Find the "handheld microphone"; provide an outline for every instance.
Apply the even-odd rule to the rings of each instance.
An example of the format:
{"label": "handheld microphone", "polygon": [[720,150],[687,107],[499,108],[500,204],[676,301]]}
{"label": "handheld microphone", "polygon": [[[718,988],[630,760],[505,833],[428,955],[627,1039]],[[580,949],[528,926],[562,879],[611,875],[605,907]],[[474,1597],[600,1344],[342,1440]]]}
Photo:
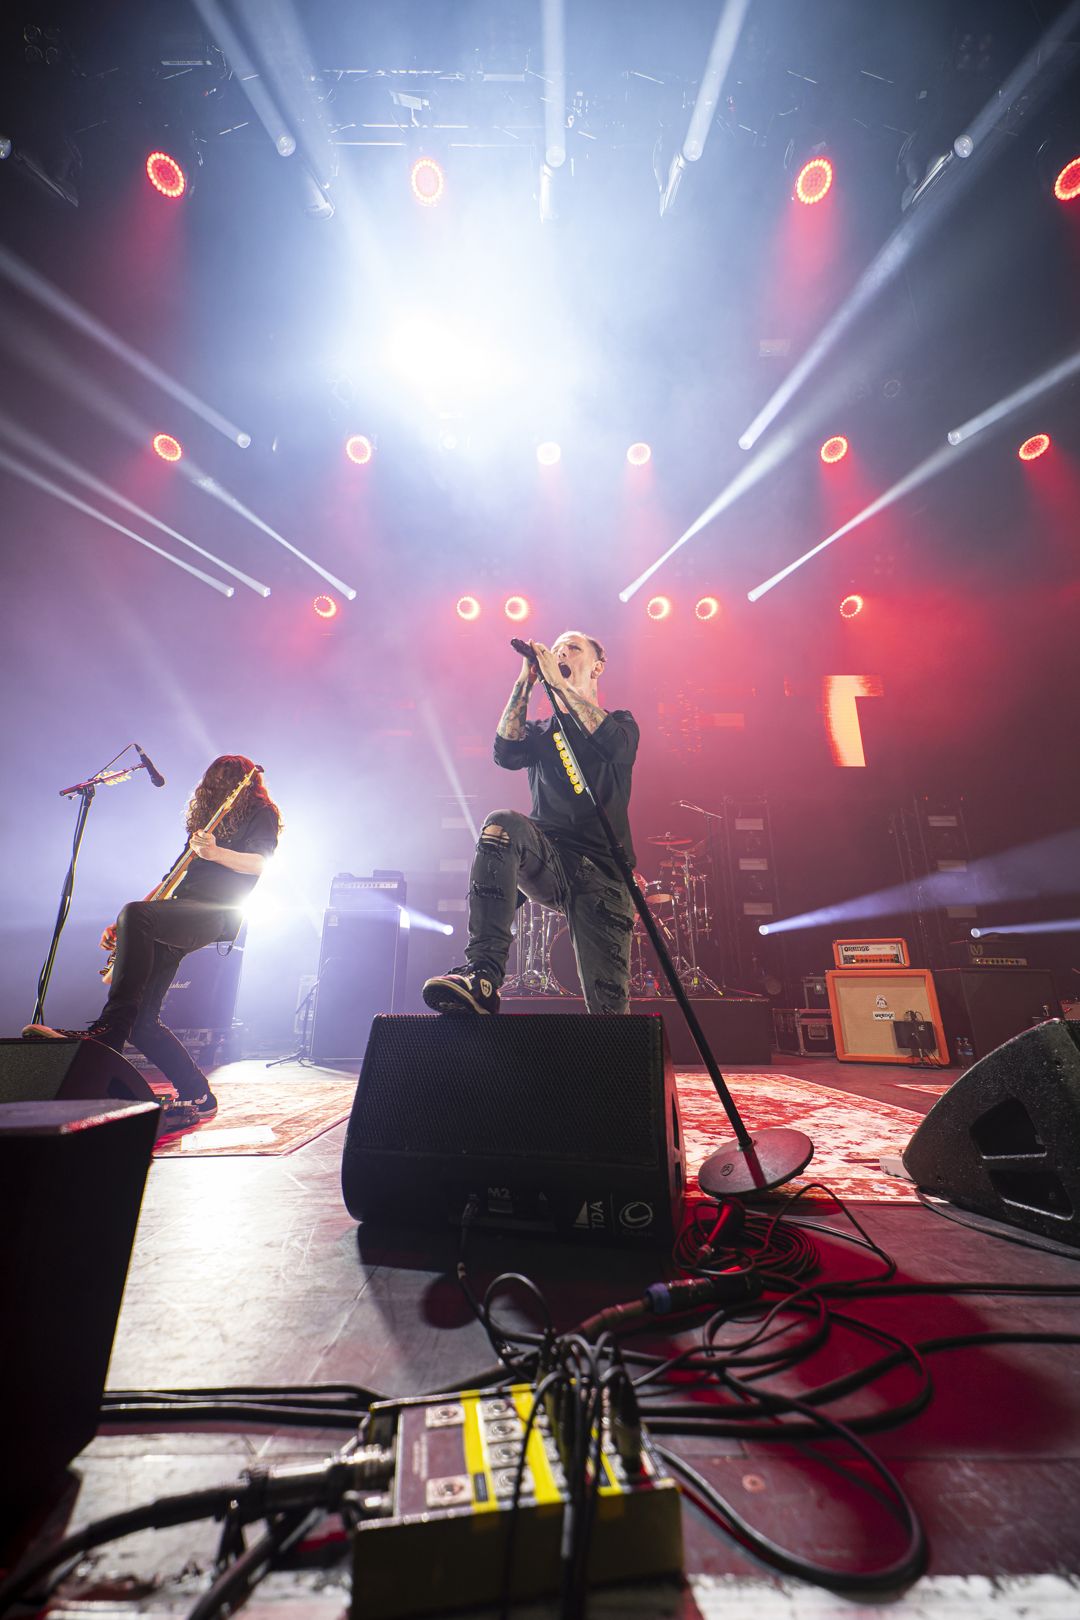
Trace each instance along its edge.
{"label": "handheld microphone", "polygon": [[513,650],[534,664],[538,664],[538,660],[536,655],[529,643],[519,638],[511,638],[510,644]]}
{"label": "handheld microphone", "polygon": [[165,779],[139,745],[134,742],[133,746],[139,758],[141,764],[146,770],[153,787],[160,788],[165,785]]}

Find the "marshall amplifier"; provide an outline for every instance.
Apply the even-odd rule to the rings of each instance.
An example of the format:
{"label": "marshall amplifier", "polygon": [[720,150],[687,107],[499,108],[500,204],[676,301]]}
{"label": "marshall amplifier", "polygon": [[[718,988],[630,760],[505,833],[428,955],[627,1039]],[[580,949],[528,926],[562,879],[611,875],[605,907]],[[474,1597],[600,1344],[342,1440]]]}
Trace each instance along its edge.
{"label": "marshall amplifier", "polygon": [[469,1205],[476,1225],[598,1244],[670,1245],[678,1231],[683,1197],[683,1150],[674,1073],[662,1020],[651,1015],[601,1018],[556,1014],[503,1014],[496,1018],[409,1016],[375,1018],[364,1057],[343,1152],[342,1185],[345,1204],[354,1219],[377,1226],[457,1227]]}

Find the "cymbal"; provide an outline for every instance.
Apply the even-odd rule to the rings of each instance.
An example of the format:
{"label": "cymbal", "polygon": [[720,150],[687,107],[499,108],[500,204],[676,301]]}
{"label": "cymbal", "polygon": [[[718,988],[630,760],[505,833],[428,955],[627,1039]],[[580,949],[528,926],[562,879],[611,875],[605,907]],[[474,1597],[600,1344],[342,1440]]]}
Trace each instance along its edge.
{"label": "cymbal", "polygon": [[689,848],[695,841],[692,837],[674,837],[669,834],[649,836],[647,841],[652,844],[672,850]]}

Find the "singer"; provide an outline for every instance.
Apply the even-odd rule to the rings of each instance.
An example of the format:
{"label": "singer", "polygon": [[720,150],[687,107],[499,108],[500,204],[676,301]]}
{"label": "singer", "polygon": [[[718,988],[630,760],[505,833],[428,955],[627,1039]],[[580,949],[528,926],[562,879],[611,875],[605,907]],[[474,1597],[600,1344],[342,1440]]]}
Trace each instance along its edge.
{"label": "singer", "polygon": [[[635,912],[588,797],[575,790],[560,750],[561,715],[571,710],[588,736],[575,733],[572,744],[632,865],[635,860],[628,819],[633,764],[639,741],[639,728],[628,710],[607,711],[599,704],[597,684],[606,664],[605,650],[596,638],[572,630],[561,635],[551,648],[532,641],[495,736],[494,759],[505,770],[527,769],[532,799],[531,815],[499,809],[485,819],[473,861],[469,893],[469,940],[463,965],[427,981],[422,992],[426,1005],[441,1013],[497,1013],[516,906],[527,896],[559,911],[566,917],[588,1010],[593,1014],[629,1012],[629,956]],[[541,672],[554,691],[557,713],[539,721],[526,720],[529,696]]]}
{"label": "singer", "polygon": [[196,855],[171,899],[128,902],[100,938],[101,948],[117,952],[108,998],[98,1018],[84,1031],[65,1031],[34,1023],[23,1028],[26,1039],[70,1038],[75,1033],[101,1041],[120,1053],[129,1038],[175,1087],[179,1104],[165,1112],[167,1130],[187,1129],[214,1117],[218,1106],[204,1075],[172,1032],[159,1019],[161,1004],[185,955],[208,944],[235,940],[240,927],[242,902],[254,887],[268,857],[276,850],[281,824],[280,814],[257,774],[213,833],[201,830],[233,789],[253,767],[253,762],[242,756],[221,756],[213,761],[191,795],[186,814],[187,845]]}

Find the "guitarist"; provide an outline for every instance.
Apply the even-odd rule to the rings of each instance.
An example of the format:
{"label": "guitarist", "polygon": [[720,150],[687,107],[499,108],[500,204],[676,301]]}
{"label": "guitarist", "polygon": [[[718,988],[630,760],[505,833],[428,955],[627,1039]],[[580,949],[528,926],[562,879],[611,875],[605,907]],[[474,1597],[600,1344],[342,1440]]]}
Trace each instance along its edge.
{"label": "guitarist", "polygon": [[25,1039],[62,1039],[77,1034],[99,1040],[120,1053],[129,1038],[175,1087],[179,1104],[168,1112],[168,1127],[179,1130],[214,1118],[218,1105],[205,1077],[176,1036],[159,1020],[160,1007],[184,955],[211,943],[235,940],[241,924],[241,906],[276,848],[282,820],[257,771],[234,805],[211,833],[202,830],[229,794],[255,766],[247,757],[226,755],[214,760],[196,787],[187,807],[186,828],[193,859],[171,899],[130,901],[101,936],[101,948],[116,953],[108,999],[97,1019],[84,1031],[66,1031],[32,1023],[23,1029]]}

